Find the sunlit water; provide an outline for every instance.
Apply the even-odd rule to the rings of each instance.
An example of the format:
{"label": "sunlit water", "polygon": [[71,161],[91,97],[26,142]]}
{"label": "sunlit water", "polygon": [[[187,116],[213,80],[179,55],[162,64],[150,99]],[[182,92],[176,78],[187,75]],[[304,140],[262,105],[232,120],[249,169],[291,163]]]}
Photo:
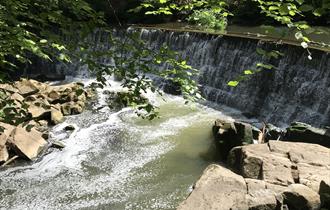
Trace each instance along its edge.
{"label": "sunlit water", "polygon": [[[67,117],[66,121],[52,129],[52,138],[62,140],[67,146],[62,150],[56,149],[35,162],[5,169],[0,172],[0,209],[135,209],[173,209],[188,195],[192,185],[198,178],[205,167],[211,162],[214,149],[212,144],[211,127],[214,119],[220,117],[229,118],[222,113],[201,105],[185,106],[181,97],[165,96],[166,102],[158,96],[150,94],[148,96],[154,103],[160,107],[161,118],[150,121],[144,120],[136,116],[130,109],[126,108],[118,112],[113,112],[107,107],[98,110],[90,109],[79,115]],[[71,135],[66,134],[62,129],[68,124],[74,124],[76,129]],[[93,108],[103,106],[105,96],[99,90],[98,99]],[[232,115],[238,114],[233,111]]]}

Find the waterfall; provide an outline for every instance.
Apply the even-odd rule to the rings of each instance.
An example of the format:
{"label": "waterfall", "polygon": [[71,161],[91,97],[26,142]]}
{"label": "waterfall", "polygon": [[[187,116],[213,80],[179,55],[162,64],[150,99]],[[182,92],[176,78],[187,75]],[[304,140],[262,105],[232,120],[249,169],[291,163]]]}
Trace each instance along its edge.
{"label": "waterfall", "polygon": [[[189,64],[196,68],[200,71],[198,80],[205,98],[210,101],[236,108],[263,121],[276,124],[281,126],[289,123],[293,121],[303,121],[317,126],[330,124],[330,107],[328,101],[330,97],[330,54],[312,49],[313,60],[309,60],[307,51],[298,46],[280,45],[266,43],[256,40],[244,38],[203,34],[199,33],[175,32],[156,30],[149,30],[143,29],[141,32],[141,37],[149,42],[151,47],[157,48],[164,43],[167,43],[171,48],[176,50],[189,60]],[[266,70],[253,76],[248,80],[243,81],[236,87],[231,87],[227,85],[228,81],[232,80],[243,73],[245,69],[255,69],[255,65],[259,62],[271,63],[276,69]],[[269,49],[267,50],[276,49],[283,53],[283,57],[276,59],[271,59],[261,56],[256,53],[256,48]]]}
{"label": "waterfall", "polygon": [[[273,44],[247,38],[226,36],[187,32],[175,32],[152,29],[131,29],[127,30],[139,30],[141,38],[145,40],[152,49],[158,49],[165,43],[188,59],[188,64],[199,70],[198,81],[204,96],[208,101],[238,109],[247,114],[267,123],[273,123],[279,126],[284,126],[294,121],[301,121],[318,126],[330,125],[330,107],[328,101],[330,97],[330,57],[328,53],[316,50],[311,50],[313,59],[309,61],[307,51],[300,47],[282,44]],[[242,74],[245,69],[255,69],[255,64],[260,63],[270,63],[276,67],[270,70],[265,70],[240,83],[237,87],[231,87],[226,84]],[[89,75],[85,66],[80,66],[78,62],[67,66],[61,64],[56,67],[57,71],[66,72],[70,75],[79,74],[84,76]],[[110,47],[106,40],[106,34],[97,30],[90,38],[91,43],[95,43],[92,47],[105,49]],[[259,56],[256,52],[257,47],[268,50],[276,49],[285,55],[277,59]],[[123,37],[123,33],[119,30],[114,30],[114,36]],[[111,62],[111,58],[100,61],[105,63]]]}

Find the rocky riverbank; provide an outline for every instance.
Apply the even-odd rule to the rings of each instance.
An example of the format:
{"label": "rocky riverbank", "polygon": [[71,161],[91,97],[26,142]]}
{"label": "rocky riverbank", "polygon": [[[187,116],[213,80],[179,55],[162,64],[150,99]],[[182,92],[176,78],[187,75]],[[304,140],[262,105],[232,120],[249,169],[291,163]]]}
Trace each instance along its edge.
{"label": "rocky riverbank", "polygon": [[280,129],[270,125],[266,125],[260,130],[248,123],[217,120],[212,129],[219,152],[223,154],[222,159],[227,164],[221,165],[213,164],[208,167],[195,185],[191,194],[177,209],[214,209],[225,210],[232,209],[275,210],[279,209],[302,210],[330,209],[330,153],[329,144],[330,140],[327,129],[316,128],[303,123],[294,123],[286,129]]}
{"label": "rocky riverbank", "polygon": [[33,160],[50,146],[64,146],[59,143],[47,142],[49,126],[55,125],[64,121],[65,116],[82,113],[85,107],[87,99],[92,96],[91,91],[84,88],[84,85],[80,83],[73,83],[61,85],[51,85],[47,83],[43,83],[33,80],[22,79],[11,84],[0,84],[1,101],[2,103],[1,112],[6,114],[0,118],[0,127],[2,131],[0,134],[0,165],[5,166],[11,163],[18,158]]}

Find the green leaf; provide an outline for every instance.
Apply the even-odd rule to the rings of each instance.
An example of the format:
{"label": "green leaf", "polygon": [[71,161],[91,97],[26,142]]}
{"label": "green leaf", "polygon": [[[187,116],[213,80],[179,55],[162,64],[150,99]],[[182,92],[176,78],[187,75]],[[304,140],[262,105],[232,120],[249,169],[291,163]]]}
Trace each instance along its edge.
{"label": "green leaf", "polygon": [[244,73],[246,75],[251,75],[255,73],[251,70],[245,70]]}
{"label": "green leaf", "polygon": [[297,1],[300,5],[304,3],[304,0],[296,0],[296,3]]}
{"label": "green leaf", "polygon": [[269,64],[259,63],[257,63],[257,67],[266,68],[264,69],[269,69],[269,70],[273,68],[274,68],[274,66]]}
{"label": "green leaf", "polygon": [[297,9],[303,12],[307,12],[313,10],[314,8],[314,7],[308,4],[305,4],[301,6]]}
{"label": "green leaf", "polygon": [[230,81],[226,84],[228,84],[228,86],[235,87],[239,84],[239,81]]}
{"label": "green leaf", "polygon": [[321,17],[324,12],[324,9],[323,8],[319,8],[315,10],[314,9],[313,13],[315,16],[320,17]]}
{"label": "green leaf", "polygon": [[271,6],[268,8],[269,10],[270,11],[278,10],[280,8],[276,6]]}

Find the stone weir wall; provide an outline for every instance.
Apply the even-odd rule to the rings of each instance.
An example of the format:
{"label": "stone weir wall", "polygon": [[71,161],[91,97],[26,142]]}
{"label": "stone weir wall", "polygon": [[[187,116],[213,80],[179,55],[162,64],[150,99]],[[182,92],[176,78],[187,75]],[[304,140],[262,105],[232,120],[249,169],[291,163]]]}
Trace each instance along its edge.
{"label": "stone weir wall", "polygon": [[[312,50],[312,60],[308,60],[308,52],[301,47],[277,44],[266,43],[256,40],[244,38],[203,34],[199,33],[177,32],[141,29],[141,37],[149,43],[152,48],[158,48],[164,43],[166,43],[189,59],[189,64],[200,70],[198,81],[207,100],[239,109],[248,114],[266,122],[270,122],[283,126],[293,121],[302,121],[317,126],[330,124],[330,107],[328,101],[330,94],[330,54],[320,51]],[[230,87],[227,85],[228,81],[233,80],[243,74],[243,70],[254,69],[258,62],[265,63],[270,63],[276,67],[271,70],[266,70],[261,73],[253,75],[250,79],[242,82],[236,87]],[[271,59],[257,55],[256,48],[271,50],[278,50],[285,55],[277,59]]]}
{"label": "stone weir wall", "polygon": [[[313,60],[308,60],[308,51],[300,47],[282,44],[265,43],[254,39],[187,32],[175,32],[152,29],[128,29],[128,31],[139,31],[141,36],[152,49],[158,49],[165,43],[188,59],[190,65],[200,70],[197,80],[201,86],[202,91],[207,100],[239,109],[248,115],[266,122],[270,122],[282,127],[294,121],[302,121],[317,126],[330,125],[330,107],[328,101],[330,97],[330,53],[315,50],[311,50]],[[69,65],[58,64],[51,66],[47,64],[48,68],[59,74],[88,77],[90,76],[86,67],[75,62]],[[243,81],[236,87],[227,86],[228,81],[233,80],[243,74],[243,70],[254,69],[258,62],[272,64],[276,68],[269,70],[265,70],[260,73],[252,75],[250,79]],[[97,30],[89,39],[93,48],[110,49],[111,45],[107,42],[107,34]],[[260,56],[256,51],[257,47],[268,50],[278,50],[285,55],[277,59]],[[124,32],[120,30],[114,30],[114,36],[124,38]],[[101,60],[102,63],[112,63],[112,58]],[[42,69],[45,65],[40,64]]]}

